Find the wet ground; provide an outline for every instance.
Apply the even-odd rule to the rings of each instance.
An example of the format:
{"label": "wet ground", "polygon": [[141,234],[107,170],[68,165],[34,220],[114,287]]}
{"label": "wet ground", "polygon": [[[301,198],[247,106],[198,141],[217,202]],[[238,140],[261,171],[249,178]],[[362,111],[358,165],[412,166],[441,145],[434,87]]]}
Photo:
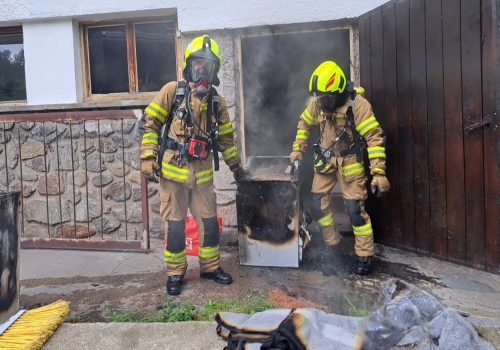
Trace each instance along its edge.
{"label": "wet ground", "polygon": [[[300,268],[279,268],[243,266],[239,265],[237,235],[236,230],[225,230],[222,236],[222,266],[235,280],[231,286],[222,286],[208,280],[200,280],[197,259],[189,257],[189,267],[183,293],[175,299],[201,306],[209,300],[233,298],[243,298],[250,294],[259,293],[281,307],[314,305],[328,312],[351,315],[368,312],[377,298],[379,284],[391,277],[400,278],[428,290],[444,287],[442,281],[432,276],[424,274],[414,267],[400,262],[387,260],[384,246],[377,246],[373,276],[365,277],[357,276],[354,272],[353,238],[349,236],[344,237],[340,256],[330,256],[318,233],[313,232],[313,240],[305,252]],[[70,261],[56,261],[52,269],[59,269],[52,278],[50,272],[43,271],[43,278],[36,278],[36,270],[21,280],[21,307],[32,308],[61,298],[71,301],[71,318],[76,321],[96,322],[105,321],[111,310],[132,310],[140,315],[154,312],[165,300],[165,286],[166,274],[162,267],[162,240],[154,240],[152,253],[141,257],[142,263],[134,262],[135,253],[120,259],[119,266],[102,273],[86,273],[85,266],[93,270],[95,264],[107,264],[105,259],[117,253],[89,252],[74,251],[67,253]],[[64,264],[71,264],[71,257],[86,259],[78,277],[74,272],[64,272]],[[56,258],[61,252],[52,251],[55,259],[69,259],[61,256]],[[31,259],[35,251],[21,251],[29,254]]]}

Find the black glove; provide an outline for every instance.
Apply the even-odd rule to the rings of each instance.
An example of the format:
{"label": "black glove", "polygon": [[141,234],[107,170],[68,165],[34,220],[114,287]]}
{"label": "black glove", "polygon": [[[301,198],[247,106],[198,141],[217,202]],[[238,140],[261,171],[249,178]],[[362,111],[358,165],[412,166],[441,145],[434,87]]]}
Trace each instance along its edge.
{"label": "black glove", "polygon": [[248,175],[247,171],[241,167],[239,167],[233,171],[233,175],[236,182],[237,183],[238,183],[244,178]]}

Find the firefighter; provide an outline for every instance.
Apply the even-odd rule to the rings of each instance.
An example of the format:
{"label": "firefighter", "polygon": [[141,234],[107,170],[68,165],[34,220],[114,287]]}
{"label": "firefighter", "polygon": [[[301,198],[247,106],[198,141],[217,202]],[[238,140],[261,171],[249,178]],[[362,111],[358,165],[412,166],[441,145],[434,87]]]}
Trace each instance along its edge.
{"label": "firefighter", "polygon": [[233,127],[229,116],[225,99],[212,87],[220,84],[217,74],[222,60],[218,44],[207,35],[196,37],[188,46],[184,56],[183,80],[166,84],[147,107],[143,116],[144,124],[140,150],[141,170],[149,179],[159,173],[160,189],[160,214],[165,223],[165,243],[164,258],[167,268],[167,277],[166,290],[169,295],[180,295],[187,267],[187,260],[185,242],[185,220],[188,208],[197,222],[199,241],[199,251],[200,277],[225,285],[232,284],[232,277],[220,267],[219,236],[219,227],[217,219],[216,196],[213,183],[214,170],[211,164],[214,162],[218,171],[218,150],[233,173],[237,182],[245,173],[241,166],[240,156],[234,142]]}
{"label": "firefighter", "polygon": [[367,179],[363,163],[363,138],[366,143],[371,175],[371,191],[380,197],[391,188],[386,175],[386,166],[385,139],[383,131],[373,112],[370,104],[361,94],[361,88],[355,88],[353,83],[347,81],[341,68],[334,61],[325,61],[318,66],[312,74],[309,83],[309,91],[312,96],[306,108],[300,116],[290,158],[292,164],[298,165],[306,149],[311,128],[319,124],[319,141],[313,146],[314,162],[314,176],[311,190],[312,194],[311,215],[320,227],[326,246],[330,247],[331,254],[338,254],[338,245],[341,238],[330,208],[330,194],[335,185],[339,183],[345,206],[355,237],[355,252],[357,256],[356,272],[362,276],[371,273],[374,246],[372,225],[369,216],[365,210],[365,201],[367,197],[366,183]]}

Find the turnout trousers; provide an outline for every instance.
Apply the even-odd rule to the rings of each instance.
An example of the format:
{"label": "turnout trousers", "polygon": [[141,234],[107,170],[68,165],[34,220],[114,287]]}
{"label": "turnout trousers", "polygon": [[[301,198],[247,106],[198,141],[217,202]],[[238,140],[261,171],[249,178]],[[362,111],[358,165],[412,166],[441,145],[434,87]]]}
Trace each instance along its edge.
{"label": "turnout trousers", "polygon": [[220,263],[219,240],[219,227],[217,219],[216,196],[212,182],[199,185],[195,184],[189,185],[162,178],[160,180],[160,213],[165,225],[165,241],[164,260],[166,264],[168,276],[179,275],[185,275],[187,267],[187,259],[185,241],[185,222],[188,208],[196,221],[198,229],[200,272],[211,272],[217,269]]}
{"label": "turnout trousers", "polygon": [[[341,238],[330,207],[330,194],[336,184],[339,183],[344,201],[345,208],[350,220],[355,238],[355,253],[359,256],[373,256],[373,231],[370,218],[365,209],[365,201],[367,197],[366,183],[367,179],[361,163],[345,162],[345,158],[333,158],[329,160],[333,166],[325,173],[315,173],[311,190],[312,194],[312,201],[311,214],[320,227],[326,246],[332,246],[338,244]],[[343,164],[350,163],[350,164],[342,166]]]}

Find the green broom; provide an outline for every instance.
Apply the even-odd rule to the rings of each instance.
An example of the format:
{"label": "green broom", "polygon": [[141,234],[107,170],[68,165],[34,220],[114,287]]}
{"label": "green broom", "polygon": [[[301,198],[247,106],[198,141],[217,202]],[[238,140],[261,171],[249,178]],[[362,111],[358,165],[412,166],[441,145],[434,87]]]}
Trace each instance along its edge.
{"label": "green broom", "polygon": [[0,349],[11,350],[40,349],[42,346],[55,331],[62,322],[69,312],[69,302],[63,300],[59,300],[51,304],[31,310],[21,310],[2,325],[0,325]]}

